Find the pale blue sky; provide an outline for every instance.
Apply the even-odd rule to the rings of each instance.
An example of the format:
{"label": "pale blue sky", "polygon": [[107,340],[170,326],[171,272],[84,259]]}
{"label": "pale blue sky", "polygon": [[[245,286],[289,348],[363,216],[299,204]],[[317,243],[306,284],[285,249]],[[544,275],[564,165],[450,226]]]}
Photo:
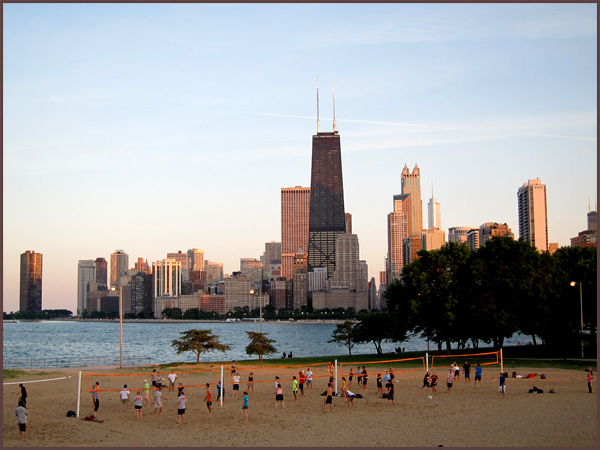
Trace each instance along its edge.
{"label": "pale blue sky", "polygon": [[280,241],[280,187],[310,186],[311,137],[316,131],[316,80],[319,76],[322,132],[332,130],[332,95],[335,81],[337,127],[341,136],[346,211],[353,215],[353,231],[358,235],[361,255],[378,285],[387,250],[386,222],[394,194],[400,193],[400,173],[405,164],[421,167],[424,224],[432,185],[441,207],[443,229],[494,221],[508,224],[518,238],[516,190],[529,179],[538,177],[547,185],[549,241],[569,246],[569,239],[585,229],[589,198],[595,203],[597,180],[597,4],[214,4],[4,4],[4,311],[19,309],[19,254],[30,249],[44,254],[43,307],[76,309],[77,262],[124,249],[132,264],[139,256],[154,262],[175,251],[202,247],[208,260],[224,262],[226,274],[239,269],[239,258],[261,256],[266,241]]}

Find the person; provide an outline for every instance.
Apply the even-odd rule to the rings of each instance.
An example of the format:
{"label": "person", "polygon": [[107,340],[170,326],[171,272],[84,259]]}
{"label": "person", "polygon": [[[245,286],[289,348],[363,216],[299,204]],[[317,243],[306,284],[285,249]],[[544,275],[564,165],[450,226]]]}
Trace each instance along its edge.
{"label": "person", "polygon": [[458,366],[456,362],[454,362],[452,367],[454,372],[454,378],[457,382],[459,381],[460,371]]}
{"label": "person", "polygon": [[502,393],[503,398],[505,398],[506,386],[506,379],[505,374],[501,372],[500,374],[499,381],[499,392]]}
{"label": "person", "polygon": [[330,377],[334,375],[335,369],[333,362],[329,361],[328,366],[328,370]]}
{"label": "person", "polygon": [[357,385],[360,386],[362,385],[362,371],[360,367],[360,365],[357,369],[356,373],[357,377]]}
{"label": "person", "polygon": [[392,381],[389,385],[387,392],[388,404],[389,407],[390,405],[390,401],[392,407],[395,406],[394,395],[394,385]]}
{"label": "person", "polygon": [[150,386],[146,378],[145,380],[144,378],[143,394],[146,404],[146,406],[149,406],[150,404],[149,398]]}
{"label": "person", "polygon": [[365,366],[363,366],[362,371],[363,382],[363,386],[364,390],[368,390],[367,381],[368,383],[368,375]]}
{"label": "person", "polygon": [[212,414],[211,405],[212,407],[212,392],[210,388],[210,383],[206,383],[206,391],[205,395],[204,400],[205,401],[210,414]]}
{"label": "person", "polygon": [[285,351],[284,351],[282,355],[282,358],[285,359],[287,355]]}
{"label": "person", "polygon": [[156,383],[157,383],[157,387],[162,387],[164,386],[163,382],[163,378],[161,374],[157,372]]}
{"label": "person", "polygon": [[224,405],[225,392],[225,389],[220,380],[219,380],[217,384],[217,394],[218,392],[217,400],[217,404],[221,398],[222,401]]}
{"label": "person", "polygon": [[253,381],[253,372],[249,372],[248,379],[247,387],[248,393],[251,389],[253,393],[254,392],[253,385],[254,385]]}
{"label": "person", "polygon": [[178,388],[178,396],[182,394],[181,393],[184,389],[184,387],[182,383],[180,382],[178,385],[177,390]]}
{"label": "person", "polygon": [[282,407],[283,410],[284,408],[284,404],[283,389],[281,383],[279,383],[277,384],[276,393],[276,409],[278,406],[278,402],[281,401]]}
{"label": "person", "polygon": [[151,383],[154,388],[158,387],[158,383],[157,381],[158,377],[158,373],[157,372],[154,368],[151,377]]}
{"label": "person", "polygon": [[159,415],[162,415],[163,406],[162,399],[167,400],[167,398],[162,397],[162,386],[159,385],[155,393],[154,404],[154,408],[155,408],[153,413],[154,415],[158,409],[159,411]]}
{"label": "person", "polygon": [[143,398],[141,394],[141,391],[137,391],[136,397],[134,397],[134,409],[136,413],[137,420],[142,420],[142,412]]}
{"label": "person", "polygon": [[99,408],[99,394],[100,390],[99,386],[99,382],[96,382],[92,392],[94,409],[93,416],[94,417],[96,417],[97,412]]}
{"label": "person", "polygon": [[232,375],[236,373],[236,367],[235,360],[233,360],[231,366],[231,373]]}
{"label": "person", "polygon": [[470,382],[470,365],[466,360],[465,363],[463,365],[464,372],[465,382]]}
{"label": "person", "polygon": [[344,377],[342,377],[342,387],[341,387],[343,396],[345,399],[346,395],[346,378]]}
{"label": "person", "polygon": [[167,376],[170,382],[169,391],[173,391],[175,388],[175,382],[178,376],[177,375],[174,371],[173,369]]}
{"label": "person", "polygon": [[19,385],[20,389],[17,394],[19,396],[19,400],[23,402],[24,403],[24,407],[27,408],[27,401],[28,393],[23,383],[20,383]]}
{"label": "person", "polygon": [[304,397],[304,386],[306,379],[306,375],[303,373],[305,372],[301,370],[299,373],[299,389],[302,397],[303,395]]}
{"label": "person", "polygon": [[377,389],[376,396],[380,394],[383,394],[383,387],[381,373],[377,374],[376,383]]}
{"label": "person", "polygon": [[294,397],[294,402],[297,403],[298,385],[298,381],[296,377],[297,376],[293,376],[292,386],[292,390]]}
{"label": "person", "polygon": [[292,351],[290,351],[288,355],[288,358],[292,358]]}
{"label": "person", "polygon": [[249,401],[248,392],[243,392],[244,395],[243,400],[244,402],[242,408],[244,412],[245,416],[245,420],[247,423],[248,419],[248,403]]}
{"label": "person", "polygon": [[447,392],[450,392],[451,388],[452,388],[454,376],[454,371],[451,367],[447,376]]}
{"label": "person", "polygon": [[240,372],[238,372],[234,374],[232,378],[233,381],[232,396],[237,398],[239,389],[239,384],[241,377],[239,373]]}
{"label": "person", "polygon": [[479,381],[480,385],[481,388],[482,386],[482,380],[481,382],[482,376],[482,369],[479,363],[478,363],[476,367],[474,385],[474,387],[477,387],[477,381]]}
{"label": "person", "polygon": [[306,383],[307,387],[313,388],[312,381],[313,372],[312,372],[310,368],[307,368],[306,377]]}
{"label": "person", "polygon": [[434,371],[431,376],[431,379],[430,386],[432,390],[432,395],[435,396],[437,395],[437,384],[438,376]]}
{"label": "person", "polygon": [[588,371],[587,380],[589,393],[592,393],[593,374],[592,368],[588,366],[587,373]]}
{"label": "person", "polygon": [[185,395],[184,390],[182,390],[179,395],[177,400],[178,402],[178,424],[185,423],[185,413],[187,405],[187,399]]}
{"label": "person", "polygon": [[120,413],[122,411],[124,404],[125,406],[125,411],[129,410],[128,409],[129,404],[130,400],[130,392],[127,388],[127,385],[125,384],[123,389],[120,392],[120,398],[121,402],[120,409]]}
{"label": "person", "polygon": [[354,407],[354,405],[353,401],[356,396],[356,394],[351,391],[347,390],[346,393],[345,397],[347,401],[347,406],[350,407],[350,406]]}
{"label": "person", "polygon": [[430,378],[430,373],[428,370],[424,376],[423,381],[423,386],[420,388],[422,389],[426,387],[430,387],[430,382],[429,384]]}
{"label": "person", "polygon": [[20,439],[25,440],[25,432],[28,428],[28,412],[26,408],[25,409],[25,404],[23,400],[19,400],[18,405],[15,410],[15,414],[20,434]]}
{"label": "person", "polygon": [[352,368],[350,368],[349,377],[349,388],[352,388],[353,377],[354,373]]}
{"label": "person", "polygon": [[275,388],[276,390],[279,384],[279,378],[280,380],[279,376],[275,376]]}
{"label": "person", "polygon": [[333,394],[333,388],[331,383],[328,383],[325,402],[324,403],[324,412],[326,412],[326,405],[329,404],[330,406],[330,410],[333,411],[333,406],[332,402]]}
{"label": "person", "polygon": [[389,386],[392,382],[391,375],[390,375],[388,370],[386,368],[383,378],[385,384],[386,394],[389,387]]}

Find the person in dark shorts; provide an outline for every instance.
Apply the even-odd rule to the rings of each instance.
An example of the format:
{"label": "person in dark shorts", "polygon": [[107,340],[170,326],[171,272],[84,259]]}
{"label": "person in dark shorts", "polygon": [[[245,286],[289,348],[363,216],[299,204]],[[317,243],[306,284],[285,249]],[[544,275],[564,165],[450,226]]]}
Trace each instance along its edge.
{"label": "person in dark shorts", "polygon": [[212,404],[212,393],[210,387],[210,383],[206,383],[206,393],[204,398],[204,402],[205,401],[210,414],[212,414],[211,406]]}
{"label": "person in dark shorts", "polygon": [[249,399],[248,394],[247,392],[243,392],[244,397],[243,398],[244,403],[243,404],[242,408],[244,412],[245,416],[245,421],[248,421],[248,405]]}
{"label": "person in dark shorts", "polygon": [[383,387],[381,374],[377,374],[376,384],[377,388],[377,390],[376,395],[383,394]]}
{"label": "person in dark shorts", "polygon": [[357,374],[357,382],[358,386],[362,385],[362,371],[360,367],[360,365],[357,369],[356,376]]}
{"label": "person in dark shorts", "polygon": [[22,382],[19,385],[20,389],[19,393],[18,391],[19,400],[23,402],[24,403],[24,407],[27,408],[27,400],[28,394],[26,389]]}
{"label": "person in dark shorts", "polygon": [[387,393],[388,402],[388,406],[390,406],[390,402],[391,402],[391,406],[394,406],[395,405],[394,398],[394,387],[393,382],[389,384],[389,385]]}
{"label": "person in dark shorts", "polygon": [[280,400],[282,405],[282,409],[284,408],[284,404],[283,389],[281,383],[278,383],[278,385],[276,389],[276,408],[278,407],[278,403]]}
{"label": "person in dark shorts", "polygon": [[352,368],[350,368],[349,377],[349,387],[351,390],[352,386],[353,376],[354,373]]}
{"label": "person in dark shorts", "polygon": [[17,408],[15,410],[15,414],[20,434],[20,439],[25,439],[25,432],[28,428],[27,419],[28,412],[23,401],[19,400]]}
{"label": "person in dark shorts", "polygon": [[362,372],[363,380],[363,388],[366,390],[368,390],[367,384],[368,380],[368,375],[365,367],[363,366]]}
{"label": "person in dark shorts", "polygon": [[476,367],[475,375],[474,386],[475,388],[477,385],[477,381],[479,381],[480,387],[482,387],[482,383],[481,379],[482,375],[482,369],[479,363],[478,363]]}
{"label": "person in dark shorts", "polygon": [[470,382],[470,365],[466,360],[464,364],[463,363],[463,368],[464,372],[465,382]]}
{"label": "person in dark shorts", "polygon": [[99,386],[99,382],[96,382],[92,392],[93,398],[93,402],[94,408],[93,417],[96,417],[97,412],[99,408],[99,390],[100,392]]}
{"label": "person in dark shorts", "polygon": [[437,395],[437,384],[438,376],[434,371],[431,376],[431,379],[430,386],[432,390],[432,395],[435,396]]}
{"label": "person in dark shorts", "polygon": [[185,423],[185,414],[187,403],[187,399],[183,390],[182,390],[177,400],[178,402],[178,424]]}
{"label": "person in dark shorts", "polygon": [[423,382],[423,386],[420,388],[422,389],[426,387],[430,387],[430,373],[429,371],[424,375]]}
{"label": "person in dark shorts", "polygon": [[328,404],[330,405],[330,409],[332,412],[333,408],[332,400],[333,394],[333,388],[331,383],[328,383],[328,386],[326,394],[326,398],[324,404],[324,413],[326,410],[326,405]]}

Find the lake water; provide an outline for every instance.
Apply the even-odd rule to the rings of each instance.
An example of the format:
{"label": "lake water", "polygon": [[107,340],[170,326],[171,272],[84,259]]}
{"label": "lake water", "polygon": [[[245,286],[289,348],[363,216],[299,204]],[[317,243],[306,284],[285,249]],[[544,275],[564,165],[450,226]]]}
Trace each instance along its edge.
{"label": "lake water", "polygon": [[[3,359],[26,358],[103,357],[119,357],[119,322],[40,321],[34,322],[3,323]],[[249,342],[245,331],[259,331],[259,323],[123,323],[123,357],[151,357],[152,363],[161,364],[178,361],[185,362],[195,362],[195,356],[191,351],[177,356],[171,344],[172,340],[180,338],[180,333],[194,328],[212,330],[213,334],[218,335],[220,342],[230,346],[231,350],[224,352],[211,352],[201,355],[201,361],[224,361],[250,359],[244,350]],[[328,342],[336,326],[335,323],[263,322],[263,332],[276,341],[274,345],[278,351],[270,357],[280,357],[282,352],[292,352],[295,357],[344,355],[348,353],[346,346]],[[409,351],[427,351],[427,340],[414,337],[402,343],[383,343],[383,351],[390,354],[398,345]],[[353,355],[376,353],[374,344],[356,344],[352,351]],[[528,336],[516,334],[505,341],[505,345],[516,345],[517,341],[526,342],[530,340]],[[430,349],[435,350],[436,346],[432,344]]]}

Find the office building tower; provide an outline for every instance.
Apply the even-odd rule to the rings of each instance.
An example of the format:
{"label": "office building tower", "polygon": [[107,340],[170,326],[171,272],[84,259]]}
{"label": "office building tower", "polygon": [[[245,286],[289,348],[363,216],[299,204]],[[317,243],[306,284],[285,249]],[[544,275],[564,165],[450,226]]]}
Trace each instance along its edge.
{"label": "office building tower", "polygon": [[352,214],[348,213],[345,213],[345,227],[346,233],[348,233],[352,234]]}
{"label": "office building tower", "polygon": [[296,186],[292,188],[281,188],[281,241],[280,256],[282,268],[281,271],[281,276],[287,279],[292,279],[294,255],[302,248],[305,252],[308,247],[309,231],[309,218],[311,190],[307,187]]}
{"label": "office building tower", "polygon": [[227,312],[233,311],[237,308],[242,309],[247,306],[250,310],[250,299],[252,287],[252,280],[246,276],[238,273],[224,280],[224,286],[225,308]]}
{"label": "office building tower", "polygon": [[423,231],[422,236],[422,248],[428,251],[441,249],[445,244],[445,232],[437,228],[429,229]]}
{"label": "office building tower", "polygon": [[287,280],[284,278],[279,278],[270,282],[270,296],[269,301],[270,305],[274,307],[277,312],[281,309],[287,309]]}
{"label": "office building tower", "polygon": [[379,309],[377,296],[377,289],[374,276],[373,276],[369,282],[368,287],[369,294],[368,297],[368,311],[374,310],[378,310]]}
{"label": "office building tower", "polygon": [[[265,243],[265,250],[261,258],[261,262],[263,263],[263,280],[268,281],[272,278],[281,277],[282,243],[279,242],[272,241]],[[306,244],[308,239],[308,225],[306,225]],[[306,219],[306,224],[308,224],[308,219]]]}
{"label": "office building tower", "polygon": [[[128,286],[130,293],[131,313],[136,315],[137,318],[151,318],[152,316],[153,277],[151,273],[137,272],[131,276],[130,286]],[[122,290],[125,291],[125,285]]]}
{"label": "office building tower", "polygon": [[27,251],[21,255],[20,262],[20,311],[27,311],[40,312],[42,308],[42,254],[31,251]]}
{"label": "office building tower", "polygon": [[448,229],[448,242],[467,243],[467,236],[470,230],[478,230],[477,228],[467,227],[452,227]]}
{"label": "office building tower", "polygon": [[292,288],[292,296],[293,300],[292,311],[299,310],[302,306],[306,306],[308,302],[308,261],[307,254],[300,250],[294,257],[293,279]]}
{"label": "office building tower", "polygon": [[252,285],[254,290],[260,290],[262,286],[263,265],[260,261],[253,258],[240,258],[240,270],[241,274],[245,276],[251,280]]}
{"label": "office building tower", "polygon": [[115,250],[115,252],[111,254],[110,259],[110,288],[116,290],[118,293],[120,286],[120,278],[124,272],[126,272],[129,268],[128,254],[121,250]]}
{"label": "office building tower", "polygon": [[180,262],[181,265],[182,281],[189,281],[190,259],[187,252],[179,251],[175,253],[167,253],[167,259],[173,259]]}
{"label": "office building tower", "polygon": [[134,269],[133,267],[134,272],[142,272],[146,274],[150,274],[151,270],[149,265],[147,261],[140,257],[138,257],[137,262],[134,263]]}
{"label": "office building tower", "polygon": [[441,225],[441,210],[440,203],[436,201],[432,191],[432,196],[429,200],[428,207],[428,229],[437,228],[441,230],[442,226]]}
{"label": "office building tower", "polygon": [[591,201],[590,203],[589,212],[587,215],[587,230],[590,230],[596,232],[597,230],[597,204],[594,211],[591,210]]}
{"label": "office building tower", "polygon": [[546,194],[546,185],[542,184],[539,179],[530,179],[519,188],[517,193],[518,201],[519,223],[519,238],[522,238],[540,251],[548,251],[548,245],[547,207]]}
{"label": "office building tower", "polygon": [[179,297],[181,293],[182,274],[181,273],[181,263],[176,260],[167,258],[153,263],[153,280],[154,284],[153,289],[153,297]]}
{"label": "office building tower", "polygon": [[417,260],[419,258],[418,253],[422,248],[422,235],[412,235],[407,238],[403,240],[403,246],[404,266],[412,262]]}
{"label": "office building tower", "polygon": [[324,291],[327,287],[327,268],[316,268],[308,273],[308,292],[319,291]]}
{"label": "office building tower", "polygon": [[95,282],[99,285],[108,286],[108,262],[103,257],[98,257],[95,261]]}
{"label": "office building tower", "polygon": [[78,265],[77,290],[77,316],[79,316],[85,311],[89,312],[87,303],[88,293],[90,290],[90,283],[96,283],[97,274],[96,273],[96,261],[92,260],[79,260]]}
{"label": "office building tower", "polygon": [[200,249],[194,248],[187,251],[190,263],[189,270],[200,271],[204,271],[204,251]]}
{"label": "office building tower", "polygon": [[509,237],[514,239],[514,235],[511,230],[506,223],[502,224],[489,222],[491,223],[483,223],[479,228],[478,247],[485,245],[485,243],[491,239],[496,236]]}
{"label": "office building tower", "polygon": [[[332,278],[331,284],[333,288],[346,288],[352,290],[357,290],[359,283],[359,252],[358,235],[348,233],[338,234],[336,241],[336,268]],[[366,290],[366,282],[364,287]]]}
{"label": "office building tower", "polygon": [[318,107],[318,88],[317,91],[317,134],[313,136],[312,145],[312,154],[309,229],[308,254],[308,267],[310,272],[317,268],[327,268],[328,276],[332,276],[335,268],[335,244],[337,235],[345,233],[346,228],[343,189],[340,137],[336,128],[335,115],[335,94],[334,98],[334,123],[333,132],[320,132],[319,128]]}
{"label": "office building tower", "polygon": [[206,260],[204,267],[206,274],[206,285],[213,285],[224,279],[223,263],[215,262]]}
{"label": "office building tower", "polygon": [[411,173],[407,165],[406,164],[402,171],[401,178],[401,182],[402,194],[411,194],[411,208],[409,213],[408,232],[408,236],[416,235],[420,237],[423,229],[422,222],[422,206],[420,180],[420,170],[417,164]]}
{"label": "office building tower", "polygon": [[399,277],[404,265],[403,241],[409,236],[408,230],[409,218],[412,207],[412,194],[401,194],[399,195],[394,195],[394,209],[392,213],[388,214],[388,254],[386,268],[387,278],[390,282]]}

